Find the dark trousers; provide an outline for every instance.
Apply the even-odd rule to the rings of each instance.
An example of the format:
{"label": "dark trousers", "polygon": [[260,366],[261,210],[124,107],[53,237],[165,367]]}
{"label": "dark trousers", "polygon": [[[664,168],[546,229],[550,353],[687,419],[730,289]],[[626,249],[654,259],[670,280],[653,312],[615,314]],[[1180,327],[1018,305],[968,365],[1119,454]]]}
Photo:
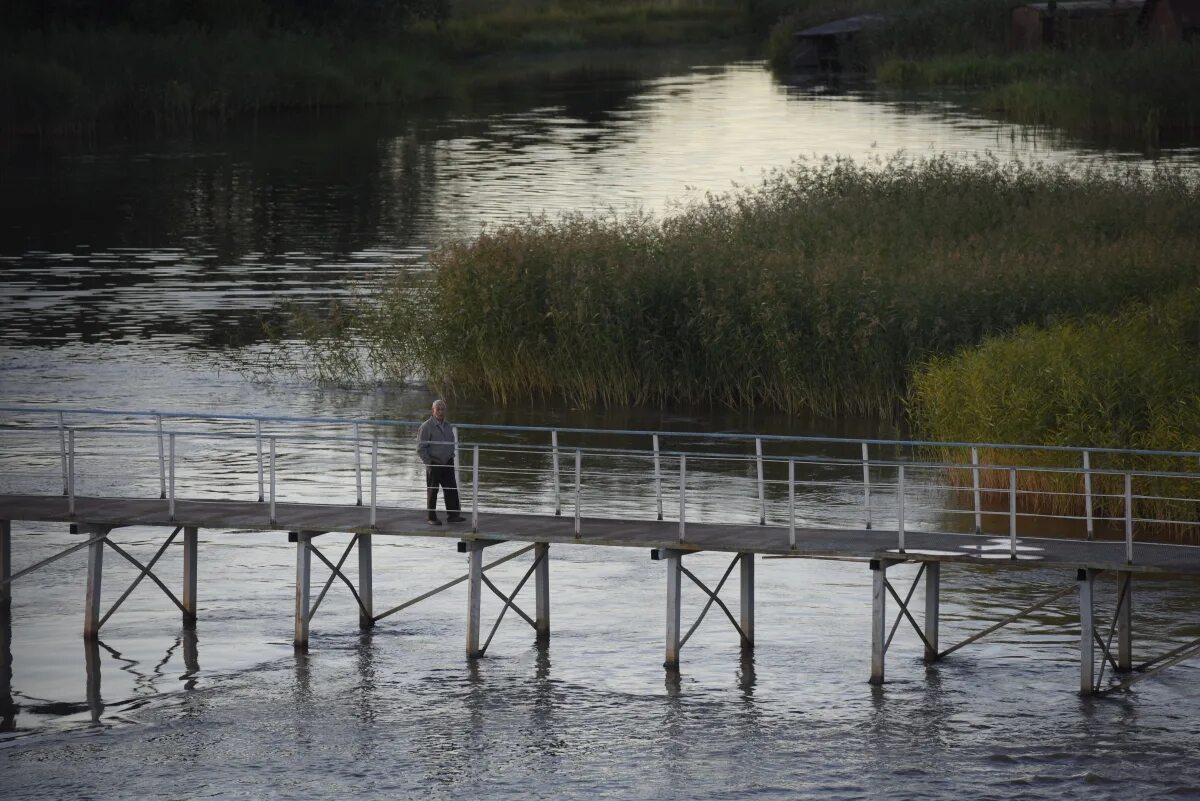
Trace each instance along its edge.
{"label": "dark trousers", "polygon": [[445,505],[448,512],[455,513],[460,511],[460,504],[459,495],[455,478],[453,463],[446,465],[428,465],[426,471],[427,499],[427,509],[429,517],[432,518],[436,516],[437,499],[439,486],[444,489]]}

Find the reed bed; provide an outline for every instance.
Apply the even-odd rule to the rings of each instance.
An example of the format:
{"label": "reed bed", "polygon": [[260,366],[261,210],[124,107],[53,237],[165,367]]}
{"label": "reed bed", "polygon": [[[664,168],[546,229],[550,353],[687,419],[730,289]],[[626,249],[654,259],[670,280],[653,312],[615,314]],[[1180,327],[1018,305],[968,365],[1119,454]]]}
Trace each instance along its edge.
{"label": "reed bed", "polygon": [[[376,374],[402,378],[419,371],[448,392],[488,393],[500,401],[555,396],[580,404],[708,404],[822,413],[898,415],[911,366],[1024,324],[1044,325],[1200,283],[1200,192],[1196,181],[1176,172],[1110,169],[1073,172],[1060,167],[934,158],[859,165],[842,159],[800,163],[767,177],[760,186],[705,198],[661,219],[644,214],[539,218],[486,230],[474,240],[447,243],[432,255],[432,280],[398,271],[379,294],[339,308],[340,330],[308,327],[314,356],[328,377]],[[346,339],[363,342],[360,358],[347,360]]]}
{"label": "reed bed", "polygon": [[[1045,330],[1027,326],[951,356],[934,357],[915,371],[911,384],[910,406],[913,423],[922,436],[949,441],[1010,442],[1200,452],[1200,289],[1190,288],[1150,303],[1138,303],[1117,313],[1062,323]],[[1200,481],[1161,477],[1134,479],[1134,493],[1181,500],[1138,501],[1136,517],[1200,523]],[[1021,473],[1019,490],[1047,494],[1027,497],[1031,506],[1058,514],[1084,514],[1082,473]],[[1097,453],[1092,468],[1196,473],[1196,457],[1106,457]],[[1079,453],[991,450],[979,454],[982,464],[1032,464],[1079,469]],[[1095,514],[1107,517],[1124,517],[1123,477],[1119,475],[1094,476]],[[985,487],[1008,488],[1008,472],[983,470],[980,481]],[[952,478],[962,486],[970,483],[970,471],[952,471]],[[1177,528],[1177,533],[1198,539],[1200,528]],[[962,453],[947,450],[942,459],[962,458]]]}

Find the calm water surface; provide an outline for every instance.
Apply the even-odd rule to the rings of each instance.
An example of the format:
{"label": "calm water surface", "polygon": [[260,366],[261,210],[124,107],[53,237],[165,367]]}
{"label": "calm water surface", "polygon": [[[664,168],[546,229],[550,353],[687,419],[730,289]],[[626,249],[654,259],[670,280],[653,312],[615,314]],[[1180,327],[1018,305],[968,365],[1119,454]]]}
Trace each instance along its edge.
{"label": "calm water surface", "polygon": [[[361,635],[349,593],[334,587],[314,621],[312,652],[298,657],[291,647],[294,551],[283,536],[201,532],[200,623],[195,634],[182,631],[168,601],[152,587],[140,586],[91,647],[81,640],[83,552],[17,582],[11,620],[0,622],[0,653],[11,656],[11,679],[0,673],[0,775],[6,798],[118,797],[685,798],[1031,798],[1200,797],[1200,673],[1185,664],[1112,700],[1082,700],[1077,694],[1077,614],[1072,596],[929,669],[920,662],[920,641],[902,629],[889,653],[887,686],[868,687],[870,583],[866,564],[767,559],[758,565],[757,650],[743,656],[732,628],[711,615],[684,650],[681,674],[662,671],[664,571],[643,552],[562,547],[552,561],[553,640],[539,651],[522,621],[507,617],[483,661],[465,664],[462,587],[435,597]],[[530,214],[671,209],[672,205],[748,183],[798,158],[955,154],[1081,162],[1137,159],[974,117],[945,100],[893,102],[863,90],[837,94],[779,86],[754,63],[699,67],[684,57],[642,72],[538,81],[511,96],[478,98],[404,117],[358,114],[276,118],[193,134],[10,148],[0,158],[0,401],[135,409],[150,408],[419,419],[431,396],[422,388],[327,389],[290,375],[255,381],[228,367],[227,352],[258,353],[260,319],[283,301],[317,302],[369,287],[396,263],[421,267],[432,244]],[[485,399],[461,399],[451,410],[456,419],[483,422],[866,435],[889,433],[870,421],[824,421],[690,409],[585,411],[558,406],[496,408]],[[944,572],[943,639],[953,642],[1074,579],[1063,572],[959,570]],[[376,543],[376,604],[392,605],[461,574],[464,564],[449,540]],[[1144,657],[1200,634],[1196,584],[1145,582],[1138,585],[1136,648]],[[82,492],[154,487],[152,455],[113,457],[112,441],[98,439],[81,466]],[[8,440],[3,487],[57,489],[54,459],[16,449]],[[14,561],[21,568],[79,540],[58,526],[21,524],[15,528]],[[413,498],[420,473],[400,442],[388,467],[392,498]],[[227,480],[197,471],[189,488],[206,494],[254,481],[243,465],[232,465]],[[165,532],[131,527],[117,541],[148,559]],[[106,605],[137,575],[110,552],[106,567]],[[725,558],[701,553],[688,562],[712,582],[724,571]],[[516,561],[496,570],[499,586],[512,588],[525,570]],[[159,573],[177,582],[182,556],[172,547]],[[1180,149],[1163,157],[1193,167],[1197,153]],[[1112,613],[1113,587],[1104,584],[1098,614]],[[316,497],[318,488],[300,483],[288,486],[296,498]],[[700,610],[702,595],[685,590],[685,614]],[[348,538],[330,534],[322,546],[335,556]],[[807,496],[811,511],[846,499]],[[729,501],[739,513],[753,513],[751,496]]]}

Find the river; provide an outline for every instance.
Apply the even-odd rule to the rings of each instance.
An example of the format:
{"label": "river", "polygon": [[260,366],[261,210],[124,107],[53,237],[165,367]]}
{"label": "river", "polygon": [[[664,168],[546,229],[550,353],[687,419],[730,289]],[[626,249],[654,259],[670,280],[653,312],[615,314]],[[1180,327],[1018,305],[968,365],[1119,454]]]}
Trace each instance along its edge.
{"label": "river", "polygon": [[[1077,693],[1078,626],[1071,596],[930,668],[921,664],[920,642],[907,631],[897,635],[884,688],[868,686],[870,579],[866,564],[764,559],[759,570],[756,650],[743,656],[734,632],[711,615],[684,651],[680,674],[663,673],[663,572],[645,553],[581,547],[556,549],[553,562],[554,632],[549,650],[535,649],[531,632],[506,619],[486,657],[472,666],[463,659],[463,596],[451,590],[359,634],[348,594],[332,592],[314,623],[312,652],[296,656],[291,646],[294,552],[283,537],[202,531],[200,617],[197,633],[185,632],[163,596],[143,584],[90,647],[81,640],[83,552],[17,582],[10,622],[11,698],[0,730],[0,774],[6,798],[116,797],[667,798],[1038,798],[1143,796],[1200,797],[1198,667],[1183,665],[1112,699],[1082,699]],[[302,374],[245,375],[230,364],[264,354],[260,325],[283,303],[317,303],[370,288],[383,272],[401,263],[420,269],[435,243],[532,214],[669,211],[676,204],[748,183],[799,158],[885,159],[896,153],[1095,162],[1141,158],[982,118],[947,98],[897,100],[863,87],[782,86],[754,62],[723,62],[686,52],[635,69],[582,71],[410,113],[365,112],[275,116],[177,133],[14,145],[0,152],[0,403],[49,403],[83,407],[421,419],[433,395],[423,387],[323,388]],[[554,403],[495,405],[485,397],[454,399],[451,418],[469,422],[869,436],[896,433],[876,420],[833,421],[704,409],[581,410]],[[943,574],[943,638],[964,637],[1075,578],[1060,571],[961,570]],[[462,559],[447,540],[376,544],[376,603],[397,602],[461,573]],[[1141,657],[1200,635],[1200,603],[1193,583],[1146,581],[1137,585],[1137,649]],[[17,569],[79,541],[59,526],[21,523],[13,534]],[[163,532],[133,528],[120,533],[129,548],[150,553]],[[4,488],[24,486],[35,466],[7,459]],[[95,468],[90,486],[120,490],[123,473]],[[106,599],[136,574],[112,560]],[[689,557],[706,577],[720,576],[721,557]],[[1195,148],[1160,155],[1189,168],[1200,162]],[[182,556],[172,548],[161,572],[176,577]],[[502,584],[514,585],[521,570],[506,565]]]}

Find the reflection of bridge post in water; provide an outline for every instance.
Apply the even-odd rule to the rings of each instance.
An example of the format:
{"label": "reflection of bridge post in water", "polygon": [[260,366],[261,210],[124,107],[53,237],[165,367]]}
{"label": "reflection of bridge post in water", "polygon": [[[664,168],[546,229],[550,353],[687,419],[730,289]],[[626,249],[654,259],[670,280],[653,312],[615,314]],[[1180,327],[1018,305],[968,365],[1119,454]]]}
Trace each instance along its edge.
{"label": "reflection of bridge post in water", "polygon": [[193,690],[198,682],[196,677],[200,670],[198,659],[198,639],[195,629],[190,627],[186,627],[181,631],[182,650],[185,672],[182,676],[185,680],[184,689]]}
{"label": "reflection of bridge post in water", "polygon": [[14,701],[12,693],[12,650],[11,646],[12,624],[11,604],[0,604],[0,732],[16,731],[16,720],[19,708]]}
{"label": "reflection of bridge post in water", "polygon": [[99,724],[104,708],[101,692],[101,678],[100,645],[98,640],[90,638],[84,638],[86,678],[86,691],[87,705],[90,710],[93,724]]}

